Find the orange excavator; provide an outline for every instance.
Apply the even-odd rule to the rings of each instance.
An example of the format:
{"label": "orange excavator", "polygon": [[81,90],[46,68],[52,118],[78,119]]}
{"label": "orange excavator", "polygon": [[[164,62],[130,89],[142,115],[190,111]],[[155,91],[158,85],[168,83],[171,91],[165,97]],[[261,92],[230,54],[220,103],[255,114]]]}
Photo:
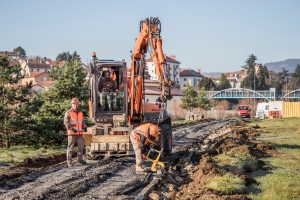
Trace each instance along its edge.
{"label": "orange excavator", "polygon": [[[106,60],[99,60],[94,52],[93,59],[90,65],[90,88],[89,117],[95,124],[84,136],[87,158],[94,159],[104,156],[119,156],[134,155],[132,144],[130,143],[129,134],[134,128],[144,123],[153,123],[158,125],[159,129],[159,143],[156,147],[163,150],[163,155],[171,154],[172,140],[171,120],[164,106],[166,102],[172,98],[171,93],[171,87],[172,83],[170,80],[165,59],[162,48],[162,39],[160,35],[161,29],[161,24],[158,18],[151,17],[141,21],[139,34],[136,39],[131,58],[131,68],[127,70],[126,61]],[[155,66],[161,93],[157,102],[145,102],[145,58],[148,50]],[[105,78],[108,72],[111,80],[115,81],[117,89],[105,88],[100,91],[98,86],[100,82],[102,83]]]}

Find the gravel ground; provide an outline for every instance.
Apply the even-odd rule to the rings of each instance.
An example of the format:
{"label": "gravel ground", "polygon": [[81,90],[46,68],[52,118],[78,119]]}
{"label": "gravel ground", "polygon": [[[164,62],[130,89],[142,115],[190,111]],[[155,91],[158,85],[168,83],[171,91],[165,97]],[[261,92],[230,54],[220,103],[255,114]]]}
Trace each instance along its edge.
{"label": "gravel ground", "polygon": [[[33,173],[23,177],[21,181],[15,182],[14,180],[8,181],[5,185],[0,188],[0,199],[84,199],[133,199],[134,197],[141,189],[136,191],[128,196],[113,196],[116,192],[135,184],[144,179],[144,175],[135,175],[134,157],[125,157],[121,158],[109,158],[98,161],[87,161],[87,166],[77,165],[72,168],[67,168],[66,164],[60,165],[59,166],[42,171]],[[199,124],[183,127],[173,131],[173,152],[175,153],[192,144],[201,141],[215,130],[224,126],[228,123],[236,120],[223,120],[221,121],[199,122]],[[166,160],[166,164],[171,161]],[[146,164],[150,166],[151,162]]]}

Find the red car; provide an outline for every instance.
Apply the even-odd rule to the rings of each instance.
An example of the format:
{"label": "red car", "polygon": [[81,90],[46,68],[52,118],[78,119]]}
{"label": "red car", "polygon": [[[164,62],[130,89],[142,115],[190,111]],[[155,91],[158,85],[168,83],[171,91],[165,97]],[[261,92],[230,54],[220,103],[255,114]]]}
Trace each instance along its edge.
{"label": "red car", "polygon": [[239,105],[237,109],[238,115],[240,117],[250,118],[250,112],[251,110],[248,105]]}

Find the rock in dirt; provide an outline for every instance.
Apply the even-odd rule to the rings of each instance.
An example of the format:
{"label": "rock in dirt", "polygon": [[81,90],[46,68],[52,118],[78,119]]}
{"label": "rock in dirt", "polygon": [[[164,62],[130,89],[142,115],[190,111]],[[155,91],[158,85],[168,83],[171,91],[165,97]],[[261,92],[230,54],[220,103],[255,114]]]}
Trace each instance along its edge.
{"label": "rock in dirt", "polygon": [[157,193],[153,192],[152,191],[149,195],[149,199],[154,200],[159,200],[160,198],[160,197]]}

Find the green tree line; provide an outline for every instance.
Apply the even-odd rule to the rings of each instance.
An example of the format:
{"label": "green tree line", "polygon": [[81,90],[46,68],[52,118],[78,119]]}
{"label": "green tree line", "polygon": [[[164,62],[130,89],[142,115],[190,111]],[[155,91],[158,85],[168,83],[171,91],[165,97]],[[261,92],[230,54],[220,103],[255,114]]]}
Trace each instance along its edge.
{"label": "green tree line", "polygon": [[[0,59],[0,118],[1,122],[0,129],[0,145],[4,146],[8,148],[12,145],[28,145],[38,147],[50,147],[58,145],[66,144],[66,130],[63,121],[64,113],[71,107],[70,102],[72,98],[77,97],[80,101],[80,107],[86,116],[88,116],[88,108],[87,101],[89,97],[88,83],[85,79],[86,75],[81,65],[80,59],[69,59],[63,67],[55,66],[49,76],[56,81],[53,87],[46,91],[40,93],[32,92],[32,83],[23,86],[15,87],[16,83],[24,77],[21,74],[21,66],[18,64],[10,67],[10,60],[8,54]],[[87,123],[91,124],[90,120],[86,119]],[[28,98],[29,95],[34,97]]]}

